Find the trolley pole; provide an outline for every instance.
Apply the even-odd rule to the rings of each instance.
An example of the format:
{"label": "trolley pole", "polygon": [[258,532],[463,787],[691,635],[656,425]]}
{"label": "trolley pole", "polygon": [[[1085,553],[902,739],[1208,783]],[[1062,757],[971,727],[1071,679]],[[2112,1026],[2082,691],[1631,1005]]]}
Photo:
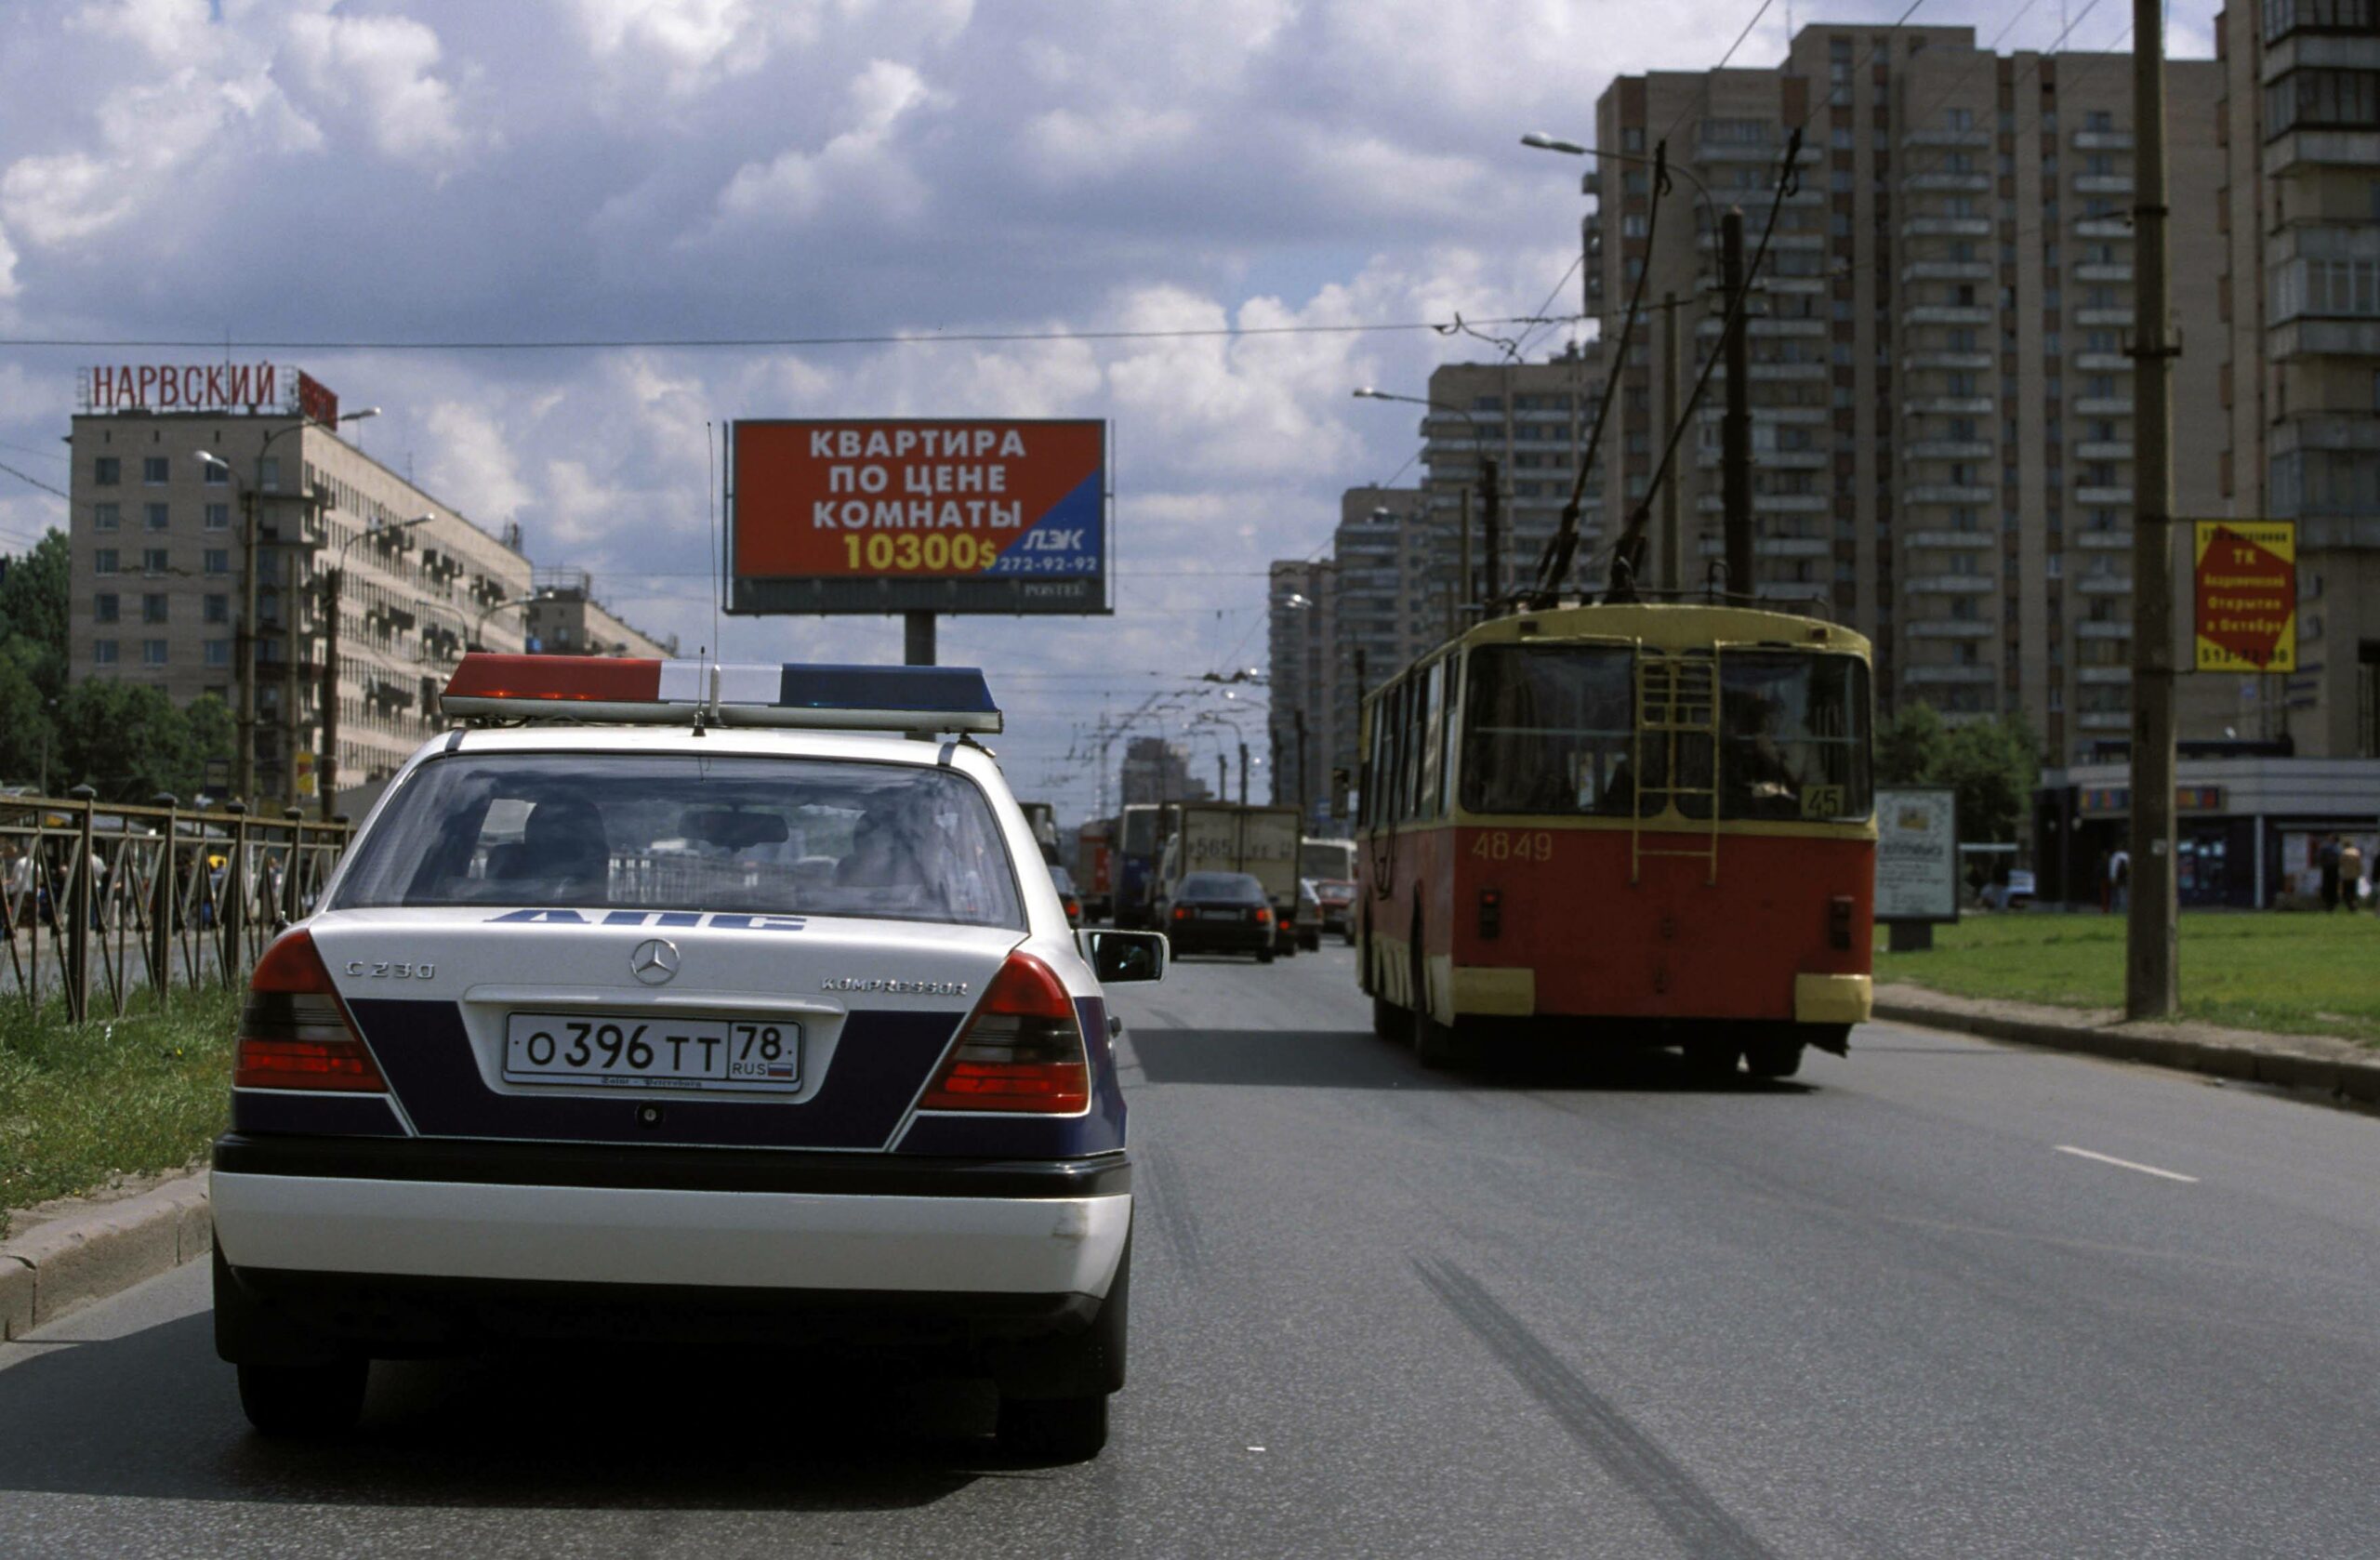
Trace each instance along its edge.
{"label": "trolley pole", "polygon": [[1728,593],[1750,596],[1754,588],[1751,480],[1749,379],[1746,309],[1737,302],[1744,285],[1743,216],[1739,207],[1732,207],[1722,217],[1722,285],[1729,320],[1724,335],[1726,388],[1722,449],[1725,556]]}
{"label": "trolley pole", "polygon": [[[1662,526],[1659,550],[1659,573],[1661,588],[1678,591],[1686,587],[1680,483],[1673,478],[1663,484],[1661,496]],[[1663,297],[1661,428],[1675,428],[1678,417],[1679,379],[1682,370],[1678,353],[1678,312],[1676,294],[1670,292]]]}
{"label": "trolley pole", "polygon": [[936,664],[936,615],[931,611],[909,611],[905,614],[905,665],[915,667],[929,667]]}
{"label": "trolley pole", "polygon": [[2131,647],[2133,726],[2130,758],[2130,906],[2127,920],[2126,1012],[2133,1020],[2170,1016],[2178,1007],[2175,808],[2176,766],[2170,378],[2175,349],[2169,341],[2165,78],[2162,0],[2135,0],[2134,102],[2137,139],[2135,234],[2138,268],[2134,348],[2137,454],[2133,571],[2134,618]]}

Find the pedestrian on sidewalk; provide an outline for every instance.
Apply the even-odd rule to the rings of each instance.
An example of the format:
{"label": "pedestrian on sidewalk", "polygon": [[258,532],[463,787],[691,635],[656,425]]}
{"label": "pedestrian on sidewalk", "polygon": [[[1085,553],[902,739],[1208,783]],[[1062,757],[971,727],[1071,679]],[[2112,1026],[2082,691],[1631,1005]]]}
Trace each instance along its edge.
{"label": "pedestrian on sidewalk", "polygon": [[2342,852],[2339,837],[2334,833],[2323,837],[2317,856],[2320,878],[2320,895],[2326,913],[2335,911],[2339,906]]}
{"label": "pedestrian on sidewalk", "polygon": [[2344,841],[2341,848],[2339,867],[2342,898],[2351,914],[2360,907],[2362,898],[2362,881],[2364,874],[2364,861],[2360,848],[2351,838]]}
{"label": "pedestrian on sidewalk", "polygon": [[2118,848],[2109,859],[2109,897],[2113,912],[2120,914],[2128,913],[2130,860],[2128,850]]}

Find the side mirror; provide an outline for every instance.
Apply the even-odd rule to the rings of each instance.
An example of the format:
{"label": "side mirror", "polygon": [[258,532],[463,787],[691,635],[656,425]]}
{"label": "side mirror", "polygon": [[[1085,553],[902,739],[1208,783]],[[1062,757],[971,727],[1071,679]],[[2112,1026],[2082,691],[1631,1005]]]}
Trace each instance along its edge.
{"label": "side mirror", "polygon": [[1331,795],[1331,813],[1334,818],[1348,817],[1352,778],[1348,768],[1337,765],[1330,773]]}
{"label": "side mirror", "polygon": [[1099,929],[1083,931],[1078,934],[1079,944],[1098,980],[1104,985],[1156,982],[1161,980],[1170,954],[1170,939],[1158,932]]}

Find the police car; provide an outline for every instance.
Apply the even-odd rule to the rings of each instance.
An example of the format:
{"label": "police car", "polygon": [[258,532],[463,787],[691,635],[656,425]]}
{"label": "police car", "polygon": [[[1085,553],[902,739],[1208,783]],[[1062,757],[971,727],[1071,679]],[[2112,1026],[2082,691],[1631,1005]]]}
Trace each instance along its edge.
{"label": "police car", "polygon": [[434,739],[404,765],[365,823],[315,914],[274,941],[257,965],[239,1036],[231,1129],[214,1145],[215,1329],[251,1421],[271,1434],[336,1432],[360,1414],[370,1360],[566,1340],[696,1341],[735,1347],[880,1345],[885,1356],[988,1375],[999,1387],[1001,1440],[1039,1455],[1088,1457],[1105,1441],[1108,1395],[1123,1384],[1133,1213],[1124,1112],[1102,982],[1158,979],[1168,948],[1156,933],[1071,932],[1030,828],[978,735],[1001,724],[980,673],[954,668],[751,668],[674,661],[469,654],[445,690],[444,711],[482,724]]}

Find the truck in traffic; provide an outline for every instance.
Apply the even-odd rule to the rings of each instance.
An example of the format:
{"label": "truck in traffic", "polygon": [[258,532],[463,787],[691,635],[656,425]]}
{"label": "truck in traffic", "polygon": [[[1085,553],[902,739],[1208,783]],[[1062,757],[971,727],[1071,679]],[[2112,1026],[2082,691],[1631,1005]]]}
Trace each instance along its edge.
{"label": "truck in traffic", "polygon": [[1161,850],[1157,897],[1160,905],[1170,902],[1182,879],[1193,872],[1243,872],[1258,879],[1273,909],[1276,952],[1294,955],[1299,945],[1298,929],[1300,816],[1297,807],[1207,802],[1176,804],[1168,809],[1168,837]]}
{"label": "truck in traffic", "polygon": [[1162,843],[1161,826],[1167,809],[1156,804],[1132,804],[1125,806],[1116,821],[1111,866],[1114,924],[1120,929],[1145,928],[1154,924],[1153,891],[1156,887],[1159,851]]}
{"label": "truck in traffic", "polygon": [[1062,865],[1059,848],[1059,837],[1054,804],[1039,801],[1021,801],[1019,805],[1025,817],[1044,863],[1052,866]]}
{"label": "truck in traffic", "polygon": [[1087,923],[1097,924],[1107,921],[1114,913],[1112,870],[1114,820],[1094,820],[1079,826],[1077,837],[1074,873]]}
{"label": "truck in traffic", "polygon": [[1345,881],[1355,879],[1355,846],[1352,839],[1305,838],[1301,840],[1299,850],[1299,877],[1315,880]]}

